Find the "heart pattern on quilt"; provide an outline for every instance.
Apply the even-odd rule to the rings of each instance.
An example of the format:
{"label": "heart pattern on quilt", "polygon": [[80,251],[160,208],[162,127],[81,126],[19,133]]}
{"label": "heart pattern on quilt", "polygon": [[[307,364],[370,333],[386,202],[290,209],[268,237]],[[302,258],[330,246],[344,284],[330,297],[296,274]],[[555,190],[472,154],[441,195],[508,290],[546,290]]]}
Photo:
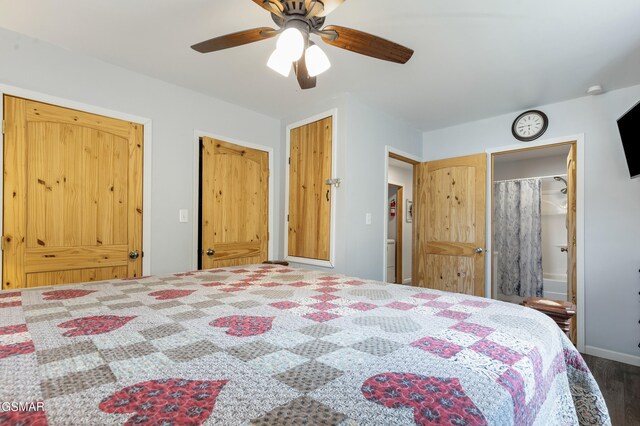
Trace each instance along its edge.
{"label": "heart pattern on quilt", "polygon": [[395,373],[391,372],[379,374],[368,379],[364,382],[361,388],[362,393],[366,399],[389,408],[413,408],[415,422],[420,425],[443,424],[451,424],[475,426],[487,425],[486,419],[470,398],[463,391],[458,379],[430,377],[411,373]]}
{"label": "heart pattern on quilt", "polygon": [[246,337],[263,334],[271,330],[273,321],[276,317],[269,317],[247,316],[236,315],[227,317],[217,318],[209,324],[214,327],[228,328],[226,334],[237,337]]}
{"label": "heart pattern on quilt", "polygon": [[148,295],[156,298],[156,300],[167,300],[179,298],[187,296],[195,292],[197,290],[162,290],[160,291],[156,291],[148,294]]}
{"label": "heart pattern on quilt", "polygon": [[54,290],[43,292],[42,295],[44,300],[62,300],[82,297],[95,292],[98,290],[90,290],[74,289],[69,290]]}
{"label": "heart pattern on quilt", "polygon": [[22,305],[21,296],[21,292],[3,292],[0,296],[0,308],[7,308],[20,306]]}
{"label": "heart pattern on quilt", "polygon": [[2,359],[10,356],[21,355],[32,353],[35,351],[34,345],[32,341],[25,341],[27,342],[22,342],[4,345],[0,345],[0,359]]}
{"label": "heart pattern on quilt", "polygon": [[72,337],[86,335],[93,335],[106,333],[118,329],[137,317],[138,316],[123,316],[105,315],[103,316],[93,316],[78,318],[59,324],[58,327],[63,328],[70,328],[62,335],[66,337]]}
{"label": "heart pattern on quilt", "polygon": [[99,407],[103,412],[114,414],[134,414],[123,424],[130,425],[146,424],[163,425],[200,425],[208,419],[214,408],[217,398],[228,380],[207,381],[203,380],[190,380],[178,378],[171,378],[141,382],[120,390],[105,398],[100,402]]}
{"label": "heart pattern on quilt", "polygon": [[0,335],[6,335],[18,333],[24,333],[28,331],[27,325],[25,324],[17,324],[15,325],[0,327]]}

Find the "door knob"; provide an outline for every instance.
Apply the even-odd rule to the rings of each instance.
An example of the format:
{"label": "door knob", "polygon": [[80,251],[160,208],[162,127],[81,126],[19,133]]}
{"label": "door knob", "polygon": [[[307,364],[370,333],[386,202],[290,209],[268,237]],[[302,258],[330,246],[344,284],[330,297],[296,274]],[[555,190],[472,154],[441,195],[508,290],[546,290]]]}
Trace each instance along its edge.
{"label": "door knob", "polygon": [[216,253],[215,252],[213,249],[209,248],[206,252],[207,256],[212,256]]}
{"label": "door knob", "polygon": [[129,258],[133,260],[137,259],[139,256],[139,252],[137,250],[133,250],[129,252]]}
{"label": "door knob", "polygon": [[478,248],[475,248],[474,252],[477,254],[482,254],[484,251],[484,249],[480,247],[476,247]]}

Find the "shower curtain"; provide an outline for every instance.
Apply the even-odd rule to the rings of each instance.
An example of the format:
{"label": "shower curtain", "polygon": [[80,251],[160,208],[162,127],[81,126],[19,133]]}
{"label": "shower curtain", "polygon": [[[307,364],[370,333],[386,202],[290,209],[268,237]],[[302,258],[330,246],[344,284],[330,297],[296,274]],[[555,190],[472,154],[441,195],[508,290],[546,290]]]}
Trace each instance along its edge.
{"label": "shower curtain", "polygon": [[543,297],[543,291],[541,204],[541,179],[522,179],[509,181],[499,181],[494,183],[494,251],[497,257],[496,279],[500,292],[505,295],[517,295],[523,297]]}

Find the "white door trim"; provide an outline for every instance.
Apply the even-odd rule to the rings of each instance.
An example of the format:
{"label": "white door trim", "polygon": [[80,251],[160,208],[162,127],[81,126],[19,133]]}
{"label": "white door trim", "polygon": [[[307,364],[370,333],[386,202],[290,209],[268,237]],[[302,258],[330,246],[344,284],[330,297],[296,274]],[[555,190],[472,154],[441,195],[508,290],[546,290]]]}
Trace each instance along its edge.
{"label": "white door trim", "polygon": [[584,239],[585,175],[585,134],[577,134],[568,136],[555,138],[524,144],[512,145],[487,149],[487,198],[487,238],[487,247],[485,259],[485,295],[491,298],[492,256],[492,203],[492,154],[518,150],[525,148],[536,148],[563,143],[575,142],[577,149],[577,189],[576,200],[577,204],[576,225],[577,263],[576,271],[577,285],[577,348],[580,352],[584,352],[585,346],[585,307],[584,286],[585,282],[584,271],[584,255],[585,243]]}
{"label": "white door trim", "polygon": [[194,186],[193,206],[192,215],[193,219],[192,262],[193,270],[197,270],[198,260],[198,238],[199,226],[197,213],[198,211],[200,181],[199,170],[199,161],[200,137],[207,137],[223,141],[248,148],[266,152],[269,154],[269,180],[268,184],[269,188],[268,201],[268,233],[269,237],[268,246],[268,259],[274,259],[274,207],[274,191],[275,187],[274,182],[274,148],[265,145],[250,143],[200,130],[194,130],[194,142],[193,146],[194,150],[193,177]]}
{"label": "white door trim", "polygon": [[335,268],[336,262],[335,252],[337,199],[336,194],[335,187],[330,186],[331,194],[330,229],[330,255],[328,261],[290,256],[288,253],[288,232],[289,198],[289,179],[290,167],[288,159],[290,158],[290,133],[292,129],[327,118],[332,116],[332,178],[337,178],[337,157],[338,135],[338,109],[334,108],[330,110],[291,124],[287,125],[286,129],[285,172],[285,206],[283,218],[283,237],[284,259],[288,261],[307,265],[331,268]]}
{"label": "white door trim", "polygon": [[[143,259],[143,275],[151,275],[151,206],[152,172],[152,120],[148,118],[67,99],[4,84],[0,84],[0,117],[4,117],[2,95],[8,95],[68,108],[140,124],[144,126],[143,137],[144,137],[143,156],[143,239],[142,243]],[[0,133],[0,146],[4,147],[4,134]],[[3,223],[3,205],[0,209],[0,223]],[[3,149],[0,149],[0,164],[3,164]],[[0,188],[3,184],[3,174],[0,174]],[[0,277],[2,274],[2,267],[0,263]]]}
{"label": "white door trim", "polygon": [[386,218],[387,218],[388,196],[388,186],[389,154],[392,153],[420,163],[425,161],[417,156],[403,151],[391,146],[387,145],[385,147],[384,172],[384,193],[382,214],[384,225],[382,245],[383,255],[381,282],[386,282],[387,263],[387,250],[388,228]]}

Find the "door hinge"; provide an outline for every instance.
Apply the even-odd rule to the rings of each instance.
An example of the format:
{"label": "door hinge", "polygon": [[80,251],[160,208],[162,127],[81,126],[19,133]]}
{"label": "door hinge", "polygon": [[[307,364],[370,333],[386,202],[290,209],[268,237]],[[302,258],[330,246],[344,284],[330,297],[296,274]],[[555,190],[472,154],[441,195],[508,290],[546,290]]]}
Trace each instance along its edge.
{"label": "door hinge", "polygon": [[4,119],[2,121],[2,134],[5,134],[5,123],[6,123]]}
{"label": "door hinge", "polygon": [[291,163],[291,159],[289,156],[288,161],[289,166]]}
{"label": "door hinge", "polygon": [[0,250],[3,251],[5,250],[5,238],[6,237],[2,236],[0,238]]}
{"label": "door hinge", "polygon": [[289,222],[289,215],[287,215],[287,222]]}

